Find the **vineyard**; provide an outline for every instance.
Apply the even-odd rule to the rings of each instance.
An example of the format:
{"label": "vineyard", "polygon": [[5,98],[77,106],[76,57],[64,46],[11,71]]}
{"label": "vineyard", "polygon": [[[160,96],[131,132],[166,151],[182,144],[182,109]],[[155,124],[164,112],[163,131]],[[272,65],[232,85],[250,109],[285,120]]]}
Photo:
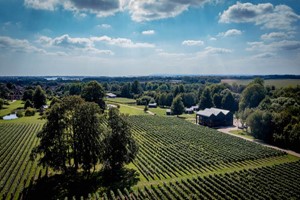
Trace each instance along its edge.
{"label": "vineyard", "polygon": [[130,121],[134,129],[134,136],[140,145],[139,153],[134,163],[147,180],[155,180],[173,178],[177,177],[204,173],[208,171],[213,171],[224,168],[231,168],[238,165],[248,165],[252,162],[257,164],[260,160],[285,155],[285,153],[269,148],[235,137],[230,136],[209,128],[198,126],[177,118],[170,118],[154,116],[131,116]]}
{"label": "vineyard", "polygon": [[[133,134],[139,145],[139,152],[131,167],[140,174],[140,181],[131,188],[120,188],[116,190],[107,190],[87,195],[80,199],[214,199],[300,199],[300,162],[298,158],[288,155],[283,152],[266,147],[204,127],[195,125],[184,120],[173,117],[144,116],[130,116],[129,121],[132,126]],[[29,157],[31,150],[38,142],[36,134],[42,127],[42,123],[0,123],[0,199],[23,199],[23,188],[28,188],[40,178],[46,175],[51,176],[51,171],[38,166],[36,162],[30,161]]]}
{"label": "vineyard", "polygon": [[1,176],[0,189],[1,199],[18,199],[23,189],[29,186],[33,181],[46,174],[46,170],[38,166],[36,162],[30,161],[29,156],[33,147],[37,144],[38,140],[36,137],[36,133],[42,128],[42,124],[38,123],[34,124],[33,123],[29,124],[8,123],[6,124],[0,124],[0,178]]}

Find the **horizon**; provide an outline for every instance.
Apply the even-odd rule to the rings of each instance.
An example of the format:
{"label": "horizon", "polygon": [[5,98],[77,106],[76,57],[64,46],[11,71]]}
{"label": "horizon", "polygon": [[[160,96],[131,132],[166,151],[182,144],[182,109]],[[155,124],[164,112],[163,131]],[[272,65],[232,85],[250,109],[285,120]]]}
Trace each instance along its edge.
{"label": "horizon", "polygon": [[202,0],[177,1],[171,0],[160,1],[116,0],[109,1],[103,0],[93,1],[75,0],[26,0],[22,1],[14,0],[5,0],[0,2],[0,64],[1,76],[77,76],[94,77],[98,76],[117,77],[128,77],[165,75],[170,76],[235,76],[251,76],[300,74],[300,7],[296,1],[268,1],[264,0],[246,1]]}

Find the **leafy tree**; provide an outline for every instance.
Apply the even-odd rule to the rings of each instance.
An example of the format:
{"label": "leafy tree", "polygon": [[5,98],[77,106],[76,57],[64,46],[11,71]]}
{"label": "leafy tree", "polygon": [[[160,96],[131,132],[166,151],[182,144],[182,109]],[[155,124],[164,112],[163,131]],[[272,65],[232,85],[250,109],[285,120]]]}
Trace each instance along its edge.
{"label": "leafy tree", "polygon": [[131,92],[134,94],[138,94],[142,93],[142,89],[143,90],[139,82],[136,80],[136,82],[135,80],[131,86]]}
{"label": "leafy tree", "polygon": [[167,85],[165,84],[161,84],[158,88],[159,91],[163,92],[167,92],[169,89]]}
{"label": "leafy tree", "polygon": [[263,111],[257,110],[251,114],[250,115],[247,119],[247,124],[250,126],[252,135],[256,138],[261,139],[268,142],[271,142],[273,137],[273,131],[272,127],[273,127],[272,117],[271,113]]}
{"label": "leafy tree", "polygon": [[131,98],[131,88],[130,83],[126,83],[128,84],[123,85],[121,91],[121,95],[122,97]]}
{"label": "leafy tree", "polygon": [[105,108],[104,96],[105,96],[104,90],[102,86],[96,81],[91,81],[87,83],[83,89],[81,94],[82,98],[89,102],[94,102],[98,104],[103,111]]}
{"label": "leafy tree", "polygon": [[0,98],[7,99],[9,98],[10,91],[5,84],[1,84],[0,82]]}
{"label": "leafy tree", "polygon": [[208,87],[206,87],[203,92],[200,99],[199,108],[202,109],[209,108],[213,106],[211,95],[210,90]]}
{"label": "leafy tree", "polygon": [[214,94],[213,97],[213,103],[216,108],[222,108],[222,96],[218,94]]}
{"label": "leafy tree", "polygon": [[172,93],[168,93],[166,96],[166,106],[171,106],[173,101],[173,97]]}
{"label": "leafy tree", "polygon": [[34,90],[30,89],[26,90],[25,91],[23,94],[22,100],[25,101],[29,100],[32,101],[33,101]]}
{"label": "leafy tree", "polygon": [[33,95],[33,99],[34,107],[38,109],[42,107],[44,105],[46,105],[46,97],[45,93],[41,87],[41,86],[38,85],[35,90]]}
{"label": "leafy tree", "polygon": [[172,101],[171,111],[173,114],[179,116],[177,115],[181,115],[184,111],[184,105],[182,101],[182,99],[180,95],[178,95],[178,96],[174,98],[173,103]]}
{"label": "leafy tree", "polygon": [[24,109],[26,109],[30,107],[33,108],[34,106],[32,102],[28,99],[27,99],[24,105]]}
{"label": "leafy tree", "polygon": [[4,104],[4,100],[0,98],[0,109],[2,109]]}
{"label": "leafy tree", "polygon": [[231,92],[229,90],[222,99],[222,108],[226,109],[227,110],[234,111],[235,109],[235,101]]}
{"label": "leafy tree", "polygon": [[240,109],[243,110],[248,107],[249,108],[254,108],[258,106],[261,101],[265,98],[265,90],[263,85],[256,83],[252,83],[248,85],[242,93],[241,100],[239,106]]}
{"label": "leafy tree", "polygon": [[111,130],[110,131],[104,142],[105,146],[105,151],[103,156],[104,160],[104,165],[105,169],[113,171],[119,170],[126,164],[130,163],[134,159],[137,154],[138,150],[138,146],[134,139],[133,139],[129,124],[127,120],[127,116],[120,114],[118,110],[112,107],[109,112],[108,124]]}
{"label": "leafy tree", "polygon": [[162,107],[167,105],[167,95],[164,93],[163,93],[159,95],[158,104]]}
{"label": "leafy tree", "polygon": [[71,85],[69,89],[69,95],[80,95],[82,90],[82,85],[79,83],[75,83],[71,84]]}
{"label": "leafy tree", "polygon": [[51,103],[50,102],[50,107],[51,107],[56,103],[61,103],[62,101],[56,97],[53,97]]}
{"label": "leafy tree", "polygon": [[190,107],[195,105],[196,103],[196,98],[194,94],[195,93],[183,93],[182,96],[182,100],[185,107]]}
{"label": "leafy tree", "polygon": [[101,128],[102,121],[100,115],[101,114],[99,106],[94,103],[86,102],[78,96],[70,96],[63,98],[61,103],[55,103],[51,108],[47,116],[47,121],[42,130],[37,135],[40,139],[40,143],[32,152],[31,157],[35,158],[39,153],[41,156],[38,163],[48,166],[56,170],[61,170],[65,173],[69,168],[73,168],[75,171],[82,167],[84,171],[89,172],[90,168],[93,167],[102,160],[102,141],[101,137],[104,131]]}

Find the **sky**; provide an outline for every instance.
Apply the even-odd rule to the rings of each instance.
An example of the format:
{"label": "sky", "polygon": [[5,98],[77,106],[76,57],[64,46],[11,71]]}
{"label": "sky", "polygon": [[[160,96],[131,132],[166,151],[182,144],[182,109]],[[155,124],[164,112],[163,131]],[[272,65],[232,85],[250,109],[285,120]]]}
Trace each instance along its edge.
{"label": "sky", "polygon": [[248,1],[214,0],[0,0],[0,76],[132,76],[177,74],[198,75],[244,75],[283,74],[300,74],[300,0]]}

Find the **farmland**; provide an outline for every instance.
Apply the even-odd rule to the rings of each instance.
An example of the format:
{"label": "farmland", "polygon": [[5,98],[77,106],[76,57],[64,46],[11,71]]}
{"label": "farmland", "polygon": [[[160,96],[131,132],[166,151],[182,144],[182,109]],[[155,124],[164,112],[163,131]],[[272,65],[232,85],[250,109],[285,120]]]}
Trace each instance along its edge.
{"label": "farmland", "polygon": [[[294,178],[300,176],[300,163],[298,158],[285,153],[221,133],[215,130],[191,124],[190,122],[174,117],[166,117],[143,115],[129,116],[129,121],[133,129],[133,134],[140,147],[138,155],[134,162],[128,166],[139,173],[139,181],[130,188],[121,188],[107,191],[103,193],[99,191],[85,196],[94,199],[102,197],[109,199],[121,199],[125,198],[132,199],[210,199],[265,199],[269,197],[285,197],[280,199],[300,198],[298,188],[300,184],[299,178]],[[38,141],[35,135],[42,127],[42,121],[35,120],[34,123],[22,123],[16,122],[0,123],[1,157],[1,199],[17,199],[22,195],[22,190],[33,184],[40,178],[46,175],[51,176],[51,171],[36,165],[37,163],[29,160],[30,151],[36,145]],[[253,186],[259,184],[259,188]]]}

